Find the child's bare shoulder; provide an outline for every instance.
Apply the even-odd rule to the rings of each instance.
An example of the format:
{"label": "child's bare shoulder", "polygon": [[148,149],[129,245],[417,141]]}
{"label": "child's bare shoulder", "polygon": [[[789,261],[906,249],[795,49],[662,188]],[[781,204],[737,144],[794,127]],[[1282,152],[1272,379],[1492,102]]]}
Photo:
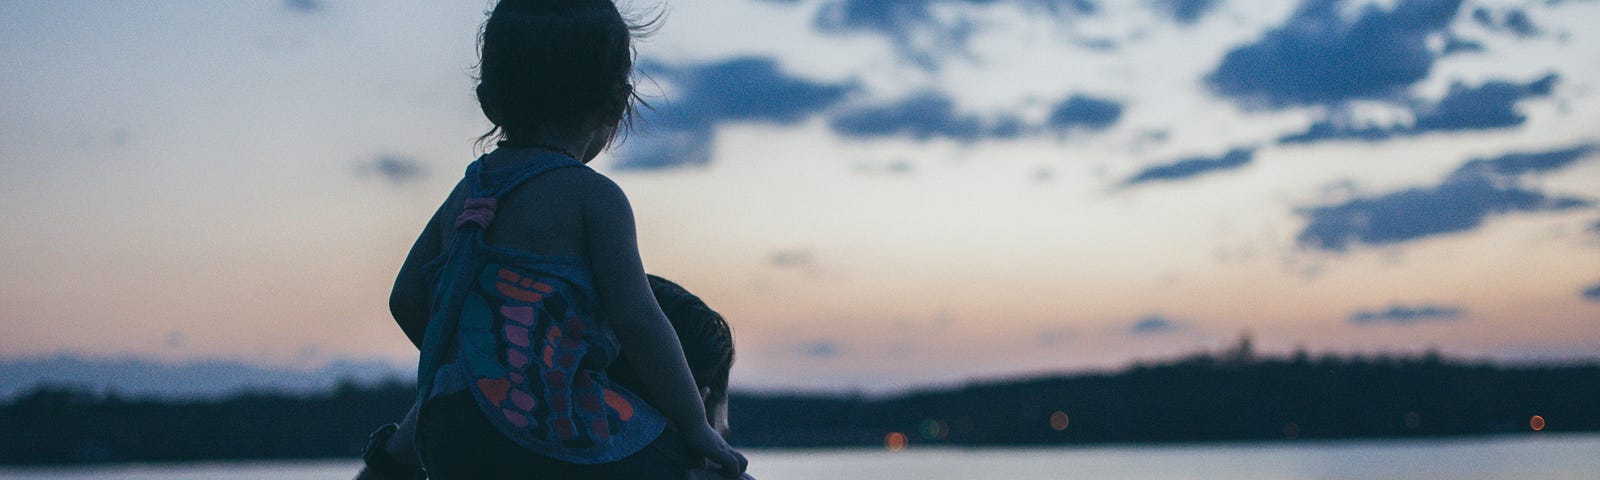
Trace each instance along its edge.
{"label": "child's bare shoulder", "polygon": [[601,211],[627,207],[627,199],[622,189],[614,180],[603,174],[588,168],[565,168],[549,172],[547,181],[555,186],[563,198],[575,199],[585,212]]}

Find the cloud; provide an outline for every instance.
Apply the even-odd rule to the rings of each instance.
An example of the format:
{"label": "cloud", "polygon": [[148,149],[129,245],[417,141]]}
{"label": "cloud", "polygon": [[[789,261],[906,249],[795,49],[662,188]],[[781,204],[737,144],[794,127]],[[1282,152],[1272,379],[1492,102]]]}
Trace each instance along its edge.
{"label": "cloud", "polygon": [[856,137],[908,136],[921,140],[935,137],[969,141],[992,135],[1002,136],[1006,134],[1013,136],[1021,132],[1015,119],[1003,119],[991,125],[975,115],[965,114],[956,111],[953,101],[948,97],[937,92],[925,91],[890,104],[859,108],[837,114],[830,122],[833,129],[841,134]]}
{"label": "cloud", "polygon": [[710,158],[710,145],[714,128],[719,124],[736,122],[791,124],[798,122],[837,103],[855,89],[855,85],[816,82],[785,75],[773,59],[761,57],[742,57],[709,64],[685,66],[650,64],[642,66],[643,71],[658,76],[676,88],[669,98],[653,101],[655,108],[640,111],[639,135],[629,139],[618,167],[644,169],[706,164]]}
{"label": "cloud", "polygon": [[809,250],[797,249],[795,250],[784,250],[773,252],[769,258],[770,264],[777,267],[807,267],[814,266],[815,262],[813,254]]}
{"label": "cloud", "polygon": [[1441,58],[1442,57],[1466,53],[1481,53],[1486,51],[1486,47],[1480,42],[1469,39],[1460,38],[1452,35],[1447,38],[1445,45],[1440,53]]}
{"label": "cloud", "polygon": [[1122,104],[1112,100],[1079,95],[1075,95],[1059,103],[1054,107],[1048,119],[1049,126],[1062,130],[1076,128],[1081,128],[1091,130],[1102,130],[1115,124],[1122,115],[1124,108]]}
{"label": "cloud", "polygon": [[1394,100],[1402,97],[1408,86],[1428,77],[1436,58],[1426,42],[1429,36],[1446,30],[1460,9],[1461,0],[1402,0],[1389,11],[1372,4],[1362,8],[1357,18],[1349,21],[1343,14],[1345,0],[1306,0],[1285,24],[1267,32],[1258,41],[1231,50],[1205,80],[1213,92],[1249,106],[1276,108],[1305,105],[1339,105],[1354,99]]}
{"label": "cloud", "polygon": [[1185,329],[1185,323],[1156,314],[1143,316],[1128,327],[1128,334],[1137,336],[1152,335],[1171,333]]}
{"label": "cloud", "polygon": [[823,4],[813,22],[817,31],[832,34],[871,33],[886,36],[903,57],[918,65],[930,68],[936,65],[939,58],[954,53],[964,53],[966,41],[978,26],[966,18],[942,18],[934,13],[936,6],[966,7],[986,7],[1004,3],[1014,4],[1057,18],[1098,14],[1098,4],[1090,0],[1015,0],[1011,2],[998,2],[994,0],[832,0]]}
{"label": "cloud", "polygon": [[1566,167],[1600,151],[1600,145],[1592,144],[1585,144],[1561,149],[1539,152],[1517,152],[1505,154],[1491,159],[1482,159],[1470,161],[1458,169],[1458,173],[1475,170],[1487,170],[1487,174],[1506,176],[1513,176],[1554,171]]}
{"label": "cloud", "polygon": [[321,11],[324,7],[324,2],[320,0],[284,0],[283,4],[285,8],[295,12],[304,13],[315,13]]}
{"label": "cloud", "polygon": [[1382,310],[1362,311],[1355,312],[1349,316],[1348,321],[1351,325],[1364,326],[1385,324],[1394,325],[1409,325],[1433,321],[1446,321],[1458,319],[1465,311],[1459,307],[1428,304],[1413,307],[1396,304]]}
{"label": "cloud", "polygon": [[1592,301],[1600,301],[1600,282],[1594,285],[1589,287],[1583,291],[1582,296],[1586,299]]}
{"label": "cloud", "polygon": [[922,140],[941,138],[970,142],[988,138],[1007,139],[1045,130],[1062,131],[1077,129],[1096,131],[1107,128],[1119,119],[1123,109],[1121,104],[1114,101],[1079,95],[1075,95],[1059,103],[1042,126],[1029,124],[1016,115],[1002,114],[988,118],[958,111],[953,100],[945,94],[934,91],[922,91],[892,103],[854,108],[836,112],[829,123],[835,131],[844,135],[863,138],[901,136]]}
{"label": "cloud", "polygon": [[799,353],[805,356],[820,358],[830,358],[835,357],[842,353],[843,349],[837,342],[829,340],[816,340],[801,344],[798,349]]}
{"label": "cloud", "polygon": [[1541,34],[1542,30],[1534,23],[1525,10],[1514,8],[1508,9],[1497,15],[1484,7],[1479,7],[1473,10],[1471,17],[1475,22],[1489,30],[1494,31],[1510,33],[1518,37],[1525,38],[1535,37]]}
{"label": "cloud", "polygon": [[380,155],[370,161],[358,163],[356,167],[356,173],[360,176],[376,176],[381,179],[394,184],[402,184],[426,178],[428,172],[426,167],[416,160],[409,157],[394,155]]}
{"label": "cloud", "polygon": [[1180,24],[1187,25],[1194,24],[1201,18],[1213,10],[1220,4],[1220,0],[1151,0],[1150,5],[1160,12],[1169,16]]}
{"label": "cloud", "polygon": [[1326,118],[1314,124],[1305,132],[1281,137],[1279,143],[1290,144],[1345,139],[1368,141],[1379,141],[1399,136],[1411,136],[1429,133],[1486,130],[1515,127],[1523,124],[1527,118],[1515,108],[1524,99],[1550,96],[1559,77],[1553,73],[1525,84],[1502,81],[1491,81],[1476,87],[1468,87],[1459,83],[1453,84],[1446,95],[1434,104],[1414,108],[1415,121],[1409,126],[1354,126]]}
{"label": "cloud", "polygon": [[1235,148],[1218,157],[1189,157],[1165,164],[1148,167],[1126,180],[1122,185],[1129,186],[1151,182],[1183,180],[1211,172],[1238,169],[1250,164],[1254,159],[1255,148]]}
{"label": "cloud", "polygon": [[1509,153],[1496,158],[1469,161],[1452,173],[1441,183],[1431,187],[1415,188],[1364,198],[1358,197],[1339,204],[1314,207],[1300,211],[1309,221],[1296,239],[1301,246],[1331,251],[1345,251],[1353,244],[1383,245],[1405,242],[1438,235],[1472,230],[1480,226],[1488,216],[1517,212],[1558,211],[1593,205],[1593,201],[1585,198],[1553,196],[1520,185],[1520,175],[1549,171],[1563,167],[1593,154],[1597,150],[1595,145],[1583,145],[1564,149],[1529,153]]}

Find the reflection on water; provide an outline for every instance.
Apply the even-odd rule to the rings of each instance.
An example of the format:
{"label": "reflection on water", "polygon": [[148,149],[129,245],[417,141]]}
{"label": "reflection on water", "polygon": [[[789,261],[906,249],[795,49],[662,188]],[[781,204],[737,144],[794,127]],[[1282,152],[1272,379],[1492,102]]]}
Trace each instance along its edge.
{"label": "reflection on water", "polygon": [[[1475,480],[1506,479],[1591,480],[1600,477],[1600,434],[1564,435],[1525,435],[1451,440],[1269,443],[1244,445],[1144,446],[1077,448],[988,448],[982,449],[918,448],[901,433],[898,452],[887,449],[814,450],[749,450],[753,473],[763,480],[837,479],[936,480],[1001,478],[1026,480],[1061,479],[1403,479]],[[33,480],[134,480],[351,479],[359,462],[352,460],[330,461],[260,462],[229,464],[150,465],[83,468],[0,469],[0,479]]]}

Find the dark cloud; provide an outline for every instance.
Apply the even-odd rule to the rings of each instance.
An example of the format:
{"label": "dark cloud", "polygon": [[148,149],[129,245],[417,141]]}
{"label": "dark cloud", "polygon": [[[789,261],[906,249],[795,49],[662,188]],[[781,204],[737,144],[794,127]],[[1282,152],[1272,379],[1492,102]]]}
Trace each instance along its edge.
{"label": "dark cloud", "polygon": [[1590,155],[1596,151],[1594,144],[1544,152],[1512,153],[1495,158],[1470,161],[1452,173],[1441,183],[1432,187],[1416,188],[1369,197],[1358,197],[1342,203],[1304,209],[1301,213],[1308,217],[1308,223],[1296,239],[1302,246],[1331,251],[1345,251],[1353,244],[1383,245],[1399,243],[1443,234],[1467,231],[1478,228],[1488,216],[1516,212],[1558,211],[1593,205],[1593,200],[1576,197],[1553,196],[1520,185],[1520,175],[1549,171],[1566,166]]}
{"label": "dark cloud", "polygon": [[285,8],[295,12],[308,13],[313,13],[321,11],[324,7],[324,2],[320,0],[284,0],[283,4]]}
{"label": "dark cloud", "polygon": [[1221,4],[1220,0],[1152,0],[1149,4],[1159,11],[1169,16],[1179,23],[1186,25],[1193,24]]}
{"label": "dark cloud", "polygon": [[1285,144],[1306,143],[1334,140],[1380,141],[1395,137],[1420,135],[1430,133],[1488,130],[1517,127],[1526,122],[1526,116],[1517,110],[1518,103],[1525,99],[1551,96],[1559,75],[1552,73],[1525,84],[1503,81],[1491,81],[1476,87],[1469,87],[1459,83],[1453,84],[1446,95],[1436,103],[1414,107],[1414,121],[1411,125],[1385,126],[1368,125],[1356,126],[1330,117],[1316,122],[1303,132],[1282,137],[1278,141]]}
{"label": "dark cloud", "polygon": [[780,71],[775,61],[768,58],[744,57],[711,64],[689,66],[643,65],[642,70],[665,80],[676,88],[672,96],[652,102],[656,108],[640,112],[640,135],[630,140],[620,161],[619,167],[644,169],[704,164],[709,161],[712,133],[718,124],[737,122],[792,124],[834,105],[856,88],[852,85],[816,82],[789,76]]}
{"label": "dark cloud", "polygon": [[402,184],[426,178],[428,172],[425,166],[413,158],[396,155],[381,155],[370,161],[358,163],[355,169],[358,176],[376,176],[381,179],[394,184]]}
{"label": "dark cloud", "polygon": [[[973,141],[994,133],[1000,133],[997,128],[986,125],[983,120],[973,115],[957,112],[952,99],[936,92],[923,92],[891,104],[861,108],[841,113],[832,119],[831,124],[834,130],[845,135],[857,137],[908,136],[919,139],[927,139],[932,137],[949,138],[964,141]],[[1020,128],[1009,128],[1014,133],[1020,133]]]}
{"label": "dark cloud", "polygon": [[1137,336],[1161,334],[1170,333],[1182,330],[1185,326],[1182,322],[1159,315],[1152,314],[1142,317],[1129,326],[1128,333]]}
{"label": "dark cloud", "polygon": [[1481,53],[1486,51],[1486,47],[1480,42],[1453,36],[1446,38],[1446,42],[1440,54],[1441,57],[1467,53]]}
{"label": "dark cloud", "polygon": [[1274,108],[1301,105],[1337,105],[1353,99],[1393,100],[1402,98],[1406,88],[1427,77],[1435,61],[1435,56],[1426,43],[1431,34],[1444,32],[1460,10],[1461,0],[1401,0],[1391,11],[1372,5],[1363,8],[1357,18],[1349,20],[1341,13],[1345,8],[1345,0],[1306,0],[1285,24],[1269,31],[1256,41],[1230,51],[1205,81],[1214,92],[1249,106]]}
{"label": "dark cloud", "polygon": [[1059,103],[1054,107],[1048,119],[1048,125],[1060,130],[1078,128],[1093,130],[1102,130],[1111,126],[1119,120],[1123,112],[1124,108],[1122,104],[1112,100],[1079,95],[1075,95]]}
{"label": "dark cloud", "polygon": [[1142,183],[1181,180],[1212,172],[1236,169],[1250,164],[1254,159],[1255,148],[1235,148],[1218,157],[1192,157],[1180,159],[1170,163],[1148,167],[1126,180],[1122,185],[1131,186]]}
{"label": "dark cloud", "polygon": [[1525,84],[1497,81],[1489,82],[1475,88],[1467,87],[1458,83],[1452,85],[1447,95],[1429,109],[1420,111],[1412,131],[1438,131],[1477,130],[1515,126],[1523,123],[1527,117],[1516,111],[1516,103],[1524,98],[1547,97],[1552,93],[1554,85],[1559,77],[1553,73],[1538,80]]}
{"label": "dark cloud", "polygon": [[1582,291],[1582,296],[1586,299],[1592,301],[1600,301],[1600,282]]}
{"label": "dark cloud", "polygon": [[1528,38],[1540,35],[1542,31],[1532,20],[1525,10],[1518,8],[1507,9],[1498,15],[1483,7],[1478,7],[1472,11],[1472,18],[1475,22],[1492,31],[1506,32],[1522,38]]}
{"label": "dark cloud", "polygon": [[1490,159],[1481,159],[1470,161],[1458,169],[1458,173],[1481,171],[1488,175],[1513,176],[1553,171],[1566,167],[1600,151],[1600,145],[1592,144],[1585,144],[1562,149],[1539,152],[1513,152]]}
{"label": "dark cloud", "polygon": [[922,140],[940,138],[969,142],[990,138],[1013,138],[1042,130],[1065,131],[1076,129],[1096,131],[1105,129],[1114,124],[1122,114],[1123,106],[1114,101],[1079,95],[1075,95],[1057,105],[1044,125],[1030,125],[1015,115],[1003,114],[989,118],[958,111],[952,99],[943,93],[932,91],[923,91],[892,103],[862,107],[836,112],[830,122],[834,130],[844,135],[855,137],[878,137],[901,136]]}
{"label": "dark cloud", "polygon": [[1445,321],[1458,319],[1466,312],[1459,307],[1430,304],[1416,306],[1392,305],[1383,310],[1361,311],[1351,314],[1348,319],[1349,323],[1360,326],[1386,324],[1395,325],[1408,325],[1432,321]]}
{"label": "dark cloud", "polygon": [[[933,15],[932,8],[937,5],[989,6],[1005,2],[993,0],[829,0],[819,9],[813,23],[818,30],[825,33],[872,33],[887,36],[903,57],[925,67],[933,67],[939,58],[953,54],[964,54],[966,41],[977,27],[966,19],[942,20]],[[1090,0],[1014,0],[1011,2],[1058,18],[1080,15],[1092,15],[1098,12],[1098,4]]]}

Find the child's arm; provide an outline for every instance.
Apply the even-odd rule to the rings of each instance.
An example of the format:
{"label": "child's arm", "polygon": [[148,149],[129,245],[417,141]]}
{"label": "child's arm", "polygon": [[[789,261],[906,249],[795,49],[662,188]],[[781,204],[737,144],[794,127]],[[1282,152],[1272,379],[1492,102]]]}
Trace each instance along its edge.
{"label": "child's arm", "polygon": [[430,314],[430,287],[427,274],[422,267],[441,254],[440,222],[448,207],[461,189],[458,185],[457,191],[452,193],[428,222],[412,247],[398,274],[391,292],[389,303],[391,314],[411,342],[420,349]]}
{"label": "child's arm", "polygon": [[642,384],[652,395],[654,406],[678,426],[689,445],[701,454],[720,465],[725,476],[736,477],[744,471],[748,462],[708,425],[703,404],[675,332],[657,303],[648,283],[638,251],[633,213],[625,195],[616,184],[600,175],[587,176],[595,180],[581,187],[589,197],[584,209],[584,222],[592,267],[603,314],[613,327]]}

